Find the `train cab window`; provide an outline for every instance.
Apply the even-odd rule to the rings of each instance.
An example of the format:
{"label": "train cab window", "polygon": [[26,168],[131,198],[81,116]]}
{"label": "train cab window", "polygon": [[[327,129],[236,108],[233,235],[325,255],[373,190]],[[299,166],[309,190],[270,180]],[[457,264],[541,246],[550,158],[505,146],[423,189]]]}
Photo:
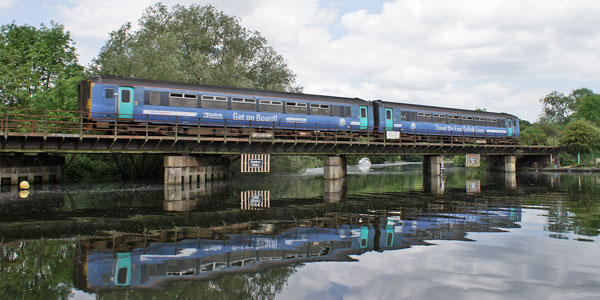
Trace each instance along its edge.
{"label": "train cab window", "polygon": [[439,114],[433,114],[433,122],[436,123],[441,123],[445,124],[447,119],[446,116],[447,115]]}
{"label": "train cab window", "polygon": [[466,116],[462,116],[461,118],[462,120],[462,124],[465,125],[473,125],[473,118],[471,117]]}
{"label": "train cab window", "polygon": [[431,113],[423,113],[419,112],[418,114],[417,112],[417,121],[420,122],[430,122],[432,121],[431,117]]}
{"label": "train cab window", "polygon": [[160,105],[160,99],[161,93],[158,91],[150,91],[149,96],[149,104],[152,105]]}
{"label": "train cab window", "polygon": [[282,101],[270,100],[260,100],[259,105],[259,111],[264,112],[282,113],[283,111]]}
{"label": "train cab window", "polygon": [[238,110],[255,111],[256,109],[256,101],[255,99],[247,98],[240,98],[232,97],[231,100],[231,105],[233,110]]}
{"label": "train cab window", "polygon": [[307,104],[305,103],[291,102],[286,102],[286,113],[291,114],[307,114]]}
{"label": "train cab window", "polygon": [[202,100],[201,104],[202,108],[217,109],[227,109],[228,107],[228,101],[227,97],[220,96],[206,95],[202,95],[201,100]]}
{"label": "train cab window", "polygon": [[447,116],[448,120],[448,123],[451,124],[457,124],[457,125],[461,124],[460,120],[460,116],[454,115],[449,115]]}
{"label": "train cab window", "polygon": [[312,115],[330,115],[330,106],[325,104],[310,104],[311,114]]}
{"label": "train cab window", "polygon": [[114,96],[114,89],[112,88],[106,88],[105,91],[105,98],[113,98]]}

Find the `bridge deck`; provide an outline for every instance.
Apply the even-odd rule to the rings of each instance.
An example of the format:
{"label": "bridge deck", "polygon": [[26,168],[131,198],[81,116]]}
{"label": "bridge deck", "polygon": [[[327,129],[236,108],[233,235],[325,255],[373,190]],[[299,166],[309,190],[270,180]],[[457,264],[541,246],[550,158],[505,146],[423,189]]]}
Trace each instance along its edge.
{"label": "bridge deck", "polygon": [[[443,135],[439,132],[414,130],[408,134],[403,133],[398,139],[389,139],[383,134],[363,130],[339,131],[312,123],[309,128],[297,129],[295,124],[273,123],[268,125],[254,123],[232,126],[220,120],[221,124],[214,124],[215,120],[198,118],[197,122],[165,123],[149,122],[133,123],[128,120],[109,118],[92,122],[82,117],[76,112],[28,110],[6,108],[2,113],[0,123],[0,151],[18,153],[28,152],[35,153],[162,153],[167,154],[184,153],[213,154],[263,153],[282,154],[379,154],[383,155],[416,154],[457,154],[472,153],[512,155],[534,155],[555,154],[561,150],[554,141],[544,141],[543,145],[529,143],[522,140],[517,144],[510,140],[485,135],[474,137],[465,132],[449,135]],[[285,126],[289,129],[281,130],[278,126]]]}

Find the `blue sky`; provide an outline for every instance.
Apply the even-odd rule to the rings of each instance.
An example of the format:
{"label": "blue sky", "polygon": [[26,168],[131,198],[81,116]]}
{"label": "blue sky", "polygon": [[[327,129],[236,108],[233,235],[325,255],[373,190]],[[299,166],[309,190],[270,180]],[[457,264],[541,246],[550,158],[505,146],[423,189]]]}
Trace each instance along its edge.
{"label": "blue sky", "polygon": [[[164,0],[167,5],[211,4],[228,14],[237,16],[245,27],[261,32],[273,47],[286,58],[290,67],[297,75],[297,83],[304,87],[304,92],[473,109],[477,107],[495,111],[512,113],[534,122],[541,110],[539,99],[554,90],[566,93],[581,86],[599,92],[600,75],[596,68],[600,63],[600,6],[593,0],[566,1],[562,0],[456,0],[450,1],[428,0],[351,1],[321,0],[245,0],[182,1]],[[0,0],[0,24],[13,22],[37,26],[41,23],[49,24],[51,20],[63,25],[71,34],[82,64],[87,65],[98,53],[111,32],[127,22],[136,24],[144,9],[157,1],[135,0],[53,0],[43,1],[21,0]]]}

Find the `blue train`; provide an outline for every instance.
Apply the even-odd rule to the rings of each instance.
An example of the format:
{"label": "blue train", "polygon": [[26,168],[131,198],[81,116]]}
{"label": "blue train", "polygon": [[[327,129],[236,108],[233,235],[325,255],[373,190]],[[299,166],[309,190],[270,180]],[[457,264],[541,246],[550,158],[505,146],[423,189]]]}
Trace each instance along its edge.
{"label": "blue train", "polygon": [[100,128],[108,128],[115,118],[120,122],[138,122],[173,123],[217,127],[269,127],[277,129],[366,132],[383,134],[392,139],[410,135],[465,136],[516,140],[519,135],[519,119],[513,115],[507,114],[389,102],[379,100],[369,101],[353,98],[211,86],[104,76],[96,76],[83,81],[79,85],[79,109]]}

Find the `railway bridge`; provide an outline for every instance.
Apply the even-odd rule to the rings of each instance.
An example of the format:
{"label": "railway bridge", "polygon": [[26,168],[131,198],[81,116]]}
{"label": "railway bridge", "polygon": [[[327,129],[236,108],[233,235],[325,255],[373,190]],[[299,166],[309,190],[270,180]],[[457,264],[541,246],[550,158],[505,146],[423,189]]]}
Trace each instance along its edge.
{"label": "railway bridge", "polygon": [[476,154],[487,156],[489,166],[507,172],[515,172],[517,166],[549,166],[562,150],[553,140],[544,145],[500,139],[493,136],[473,137],[461,131],[449,136],[431,131],[423,132],[415,131],[391,137],[387,135],[365,130],[337,131],[325,130],[314,123],[314,129],[278,129],[280,124],[248,122],[247,126],[227,126],[227,120],[220,120],[218,127],[214,120],[198,118],[198,123],[180,122],[169,123],[143,122],[133,123],[116,117],[90,121],[77,112],[5,108],[0,115],[0,150],[5,156],[0,161],[0,176],[3,184],[15,184],[22,179],[33,181],[61,180],[60,166],[65,163],[61,156],[70,153],[107,154],[140,153],[165,155],[165,182],[176,184],[189,181],[214,179],[226,176],[227,159],[223,159],[222,155],[261,154],[286,155],[325,155],[325,179],[334,179],[346,176],[345,155],[424,155],[424,173],[439,174],[443,155]]}

